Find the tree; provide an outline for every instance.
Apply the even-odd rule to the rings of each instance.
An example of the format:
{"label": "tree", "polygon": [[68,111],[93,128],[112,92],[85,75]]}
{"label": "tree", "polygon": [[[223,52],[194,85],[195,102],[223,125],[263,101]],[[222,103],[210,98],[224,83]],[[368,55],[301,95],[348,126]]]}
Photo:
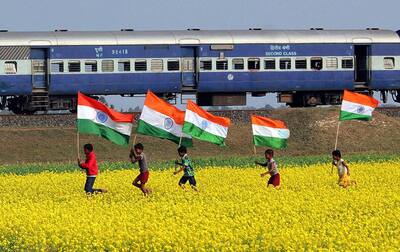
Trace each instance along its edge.
{"label": "tree", "polygon": [[103,103],[104,104],[108,106],[108,104],[104,96],[100,96],[98,100],[98,101]]}

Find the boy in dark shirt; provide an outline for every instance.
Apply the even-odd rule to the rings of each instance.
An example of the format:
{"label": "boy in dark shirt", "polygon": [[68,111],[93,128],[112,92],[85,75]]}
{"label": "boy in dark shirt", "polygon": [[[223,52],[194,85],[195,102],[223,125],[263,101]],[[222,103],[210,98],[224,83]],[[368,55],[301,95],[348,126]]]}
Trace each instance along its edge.
{"label": "boy in dark shirt", "polygon": [[188,180],[192,188],[196,191],[198,191],[196,184],[197,184],[194,175],[195,175],[194,170],[191,164],[191,162],[188,156],[187,152],[187,148],[183,146],[182,146],[178,148],[178,153],[181,158],[181,162],[175,161],[175,164],[181,166],[179,170],[174,172],[174,176],[175,175],[183,171],[184,171],[184,174],[179,181],[179,186],[184,189],[185,189],[185,185]]}

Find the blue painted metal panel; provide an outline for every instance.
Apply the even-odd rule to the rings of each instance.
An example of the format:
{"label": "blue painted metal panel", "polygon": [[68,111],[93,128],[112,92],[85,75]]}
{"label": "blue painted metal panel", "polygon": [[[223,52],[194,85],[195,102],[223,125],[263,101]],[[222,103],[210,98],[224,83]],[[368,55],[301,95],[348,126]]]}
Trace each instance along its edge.
{"label": "blue painted metal panel", "polygon": [[345,88],[353,88],[354,83],[352,71],[333,71],[329,72],[325,71],[319,72],[271,72],[233,73],[230,77],[228,73],[201,73],[198,88],[199,92],[234,92],[257,91],[296,91],[319,90],[342,90]]}
{"label": "blue painted metal panel", "polygon": [[0,78],[0,95],[27,95],[31,94],[32,90],[32,88],[31,75],[1,75]]}
{"label": "blue painted metal panel", "polygon": [[145,47],[147,46],[134,46],[129,45],[125,46],[62,46],[52,47],[50,51],[50,58],[55,59],[74,59],[97,58],[153,58],[180,57],[180,47],[176,45],[164,46],[157,47],[153,46]]}
{"label": "blue painted metal panel", "polygon": [[49,90],[50,94],[55,95],[61,95],[74,94],[79,90],[88,94],[127,94],[131,93],[142,94],[146,93],[149,88],[154,92],[158,93],[169,92],[176,92],[180,91],[180,73],[162,73],[157,74],[145,73],[137,74],[133,73],[131,74],[63,74],[51,75],[51,84]]}

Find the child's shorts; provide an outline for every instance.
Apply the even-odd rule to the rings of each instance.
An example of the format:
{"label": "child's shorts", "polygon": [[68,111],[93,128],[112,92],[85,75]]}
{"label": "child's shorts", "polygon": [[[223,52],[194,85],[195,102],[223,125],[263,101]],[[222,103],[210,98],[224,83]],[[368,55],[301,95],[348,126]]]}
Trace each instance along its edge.
{"label": "child's shorts", "polygon": [[138,176],[141,183],[142,184],[144,184],[148,182],[149,176],[149,171],[145,171],[145,172],[139,174]]}
{"label": "child's shorts", "polygon": [[268,181],[268,185],[271,184],[275,187],[279,186],[280,184],[280,174],[278,173],[270,177]]}
{"label": "child's shorts", "polygon": [[196,186],[196,181],[194,176],[182,176],[182,177],[179,182],[179,184],[186,184],[187,181],[189,181],[189,184],[192,186]]}
{"label": "child's shorts", "polygon": [[356,182],[355,181],[350,179],[350,178],[351,177],[346,174],[345,174],[341,177],[340,177],[338,182],[339,186],[341,186],[345,188],[354,184],[356,184]]}

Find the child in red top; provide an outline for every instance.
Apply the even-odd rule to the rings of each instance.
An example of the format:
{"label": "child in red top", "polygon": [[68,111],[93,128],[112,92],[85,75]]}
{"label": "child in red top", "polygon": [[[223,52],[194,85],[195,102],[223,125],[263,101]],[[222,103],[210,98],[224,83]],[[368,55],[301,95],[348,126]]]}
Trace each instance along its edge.
{"label": "child in red top", "polygon": [[96,156],[93,150],[93,145],[91,144],[85,144],[83,148],[86,156],[86,158],[85,162],[81,162],[81,161],[78,157],[78,166],[83,169],[86,170],[87,179],[85,184],[84,189],[87,194],[100,193],[104,193],[108,190],[104,189],[93,189],[93,186],[95,181],[98,174],[98,167],[96,159]]}

